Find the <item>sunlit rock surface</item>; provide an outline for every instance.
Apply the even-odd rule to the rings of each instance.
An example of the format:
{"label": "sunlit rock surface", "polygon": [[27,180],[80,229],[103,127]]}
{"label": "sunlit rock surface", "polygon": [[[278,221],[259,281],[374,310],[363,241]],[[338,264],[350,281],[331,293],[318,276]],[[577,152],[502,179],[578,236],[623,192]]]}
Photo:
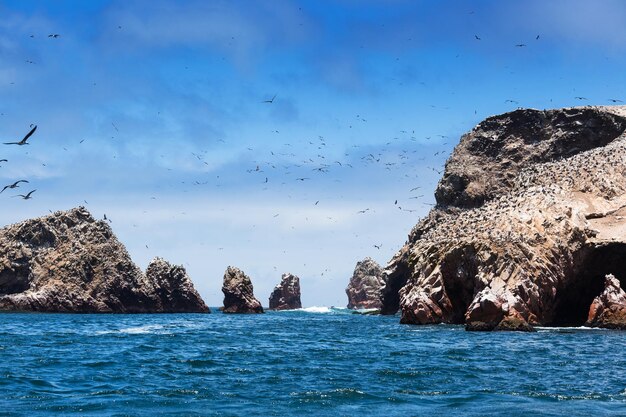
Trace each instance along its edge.
{"label": "sunlit rock surface", "polygon": [[613,274],[623,287],[626,280],[626,123],[624,106],[574,108],[544,111],[526,109],[488,118],[463,137],[446,164],[445,171],[436,191],[437,206],[413,228],[406,243],[386,267],[383,294],[383,313],[401,311],[401,322],[415,324],[448,323],[465,324],[469,330],[529,330],[536,325],[581,325],[586,322],[592,301],[603,292],[605,274]]}

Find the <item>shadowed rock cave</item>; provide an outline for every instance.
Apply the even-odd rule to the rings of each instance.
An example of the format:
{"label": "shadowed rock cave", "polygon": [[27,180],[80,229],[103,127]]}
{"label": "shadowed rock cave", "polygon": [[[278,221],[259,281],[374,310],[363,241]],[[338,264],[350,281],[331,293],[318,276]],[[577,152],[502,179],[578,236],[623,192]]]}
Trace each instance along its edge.
{"label": "shadowed rock cave", "polygon": [[472,247],[467,247],[455,250],[448,254],[445,259],[441,262],[440,268],[446,293],[450,301],[452,309],[452,315],[449,322],[453,324],[465,324],[465,314],[474,297],[474,283],[478,270],[475,260],[476,252]]}
{"label": "shadowed rock cave", "polygon": [[604,290],[604,278],[606,274],[612,274],[619,280],[622,287],[626,284],[626,243],[615,242],[604,244],[600,246],[590,246],[585,248],[586,256],[578,273],[569,281],[568,285],[558,290],[556,296],[557,300],[552,321],[546,325],[555,326],[581,326],[586,322],[591,304],[594,298]]}

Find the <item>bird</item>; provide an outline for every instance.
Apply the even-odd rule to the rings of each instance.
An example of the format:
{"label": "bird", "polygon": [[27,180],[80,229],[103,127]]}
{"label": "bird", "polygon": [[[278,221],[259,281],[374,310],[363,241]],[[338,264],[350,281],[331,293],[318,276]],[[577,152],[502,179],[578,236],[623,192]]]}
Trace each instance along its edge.
{"label": "bird", "polygon": [[51,38],[59,38],[60,36],[60,34],[49,34],[48,37]]}
{"label": "bird", "polygon": [[32,128],[21,141],[17,142],[15,142],[3,143],[6,145],[10,145],[12,144],[20,146],[24,145],[28,145],[27,140],[33,135],[37,128],[37,125],[35,125]]}
{"label": "bird", "polygon": [[526,47],[526,44],[516,44],[515,47]]}
{"label": "bird", "polygon": [[0,159],[0,163],[3,162],[8,162],[8,160],[6,159]]}
{"label": "bird", "polygon": [[272,104],[274,100],[276,97],[276,95],[274,95],[271,100],[265,100],[261,103],[267,103]]}
{"label": "bird", "polygon": [[378,245],[373,244],[375,245],[372,246],[374,247],[379,250],[380,250],[380,249],[382,246],[382,244]]}
{"label": "bird", "polygon": [[18,181],[17,181],[12,184],[5,186],[4,187],[0,192],[1,193],[8,188],[9,189],[14,189],[19,187],[19,183],[28,183],[28,181],[26,180],[20,180]]}
{"label": "bird", "polygon": [[37,190],[33,190],[28,193],[29,194],[23,195],[17,195],[12,197],[20,197],[24,200],[32,199],[31,195]]}
{"label": "bird", "polygon": [[540,39],[540,35],[537,35],[536,38],[536,40],[539,40]]}
{"label": "bird", "polygon": [[573,98],[576,98],[574,99],[581,100],[587,100],[587,98],[585,97],[578,96]]}
{"label": "bird", "polygon": [[[610,102],[617,103],[621,103],[624,101],[617,99],[609,99]],[[1,160],[0,162],[2,162]]]}
{"label": "bird", "polygon": [[474,35],[476,40],[479,40],[480,42],[481,39],[478,35]]}

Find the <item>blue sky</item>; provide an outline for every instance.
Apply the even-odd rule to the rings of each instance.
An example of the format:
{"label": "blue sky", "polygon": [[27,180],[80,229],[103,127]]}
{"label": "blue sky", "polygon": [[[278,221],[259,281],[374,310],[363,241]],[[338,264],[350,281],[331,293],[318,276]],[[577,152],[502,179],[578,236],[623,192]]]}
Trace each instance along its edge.
{"label": "blue sky", "polygon": [[[19,1],[0,1],[0,135],[2,142],[20,140],[33,124],[39,125],[28,146],[0,147],[0,179],[5,185],[22,178],[31,181],[14,191],[0,194],[0,224],[6,224],[83,204],[99,219],[106,213],[116,233],[143,269],[154,255],[185,265],[207,303],[220,306],[222,274],[228,265],[237,265],[252,277],[257,296],[264,304],[283,271],[301,276],[304,305],[346,305],[344,290],[356,262],[368,255],[384,265],[404,242],[411,227],[428,211],[443,164],[461,135],[485,117],[521,107],[548,108],[589,104],[611,104],[610,99],[626,101],[626,3],[619,1],[385,1],[363,0],[309,1]],[[37,188],[28,202],[11,196]]]}

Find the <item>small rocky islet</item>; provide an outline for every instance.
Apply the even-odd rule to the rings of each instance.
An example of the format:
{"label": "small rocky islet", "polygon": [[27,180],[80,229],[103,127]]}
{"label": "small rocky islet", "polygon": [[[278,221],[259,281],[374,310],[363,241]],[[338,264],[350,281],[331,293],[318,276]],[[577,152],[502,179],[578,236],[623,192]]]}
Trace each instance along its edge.
{"label": "small rocky islet", "polygon": [[125,248],[115,236],[107,222],[95,220],[83,206],[67,211],[60,211],[47,216],[26,221],[0,229],[0,310],[9,311],[65,312],[80,313],[206,313],[210,312],[183,267],[171,265],[163,259],[155,258],[144,273],[134,264]]}
{"label": "small rocky islet", "polygon": [[222,291],[224,295],[224,305],[222,309],[222,313],[247,314],[263,313],[264,311],[259,300],[255,297],[252,283],[250,278],[244,272],[237,268],[232,266],[228,266],[223,277],[223,282]]}
{"label": "small rocky islet", "polygon": [[385,284],[382,267],[375,261],[368,257],[361,261],[357,262],[353,275],[350,279],[346,292],[348,299],[347,309],[373,309],[380,310],[382,307],[382,295],[381,290]]}
{"label": "small rocky islet", "polygon": [[[522,109],[486,119],[461,138],[447,162],[435,194],[437,204],[411,231],[405,244],[383,269],[369,257],[358,263],[347,288],[348,309],[378,309],[384,314],[400,313],[402,324],[464,324],[467,330],[531,330],[536,326],[587,326],[626,330],[626,261],[626,106],[542,110]],[[101,313],[206,313],[210,312],[183,267],[156,257],[143,273],[133,262],[106,222],[96,220],[82,207],[23,222],[0,229],[0,311],[22,311]],[[262,305],[254,295],[251,279],[236,267],[227,267],[223,280],[224,313],[264,313]],[[285,273],[269,298],[270,310],[301,309],[299,277]]]}
{"label": "small rocky islet", "polygon": [[300,279],[299,277],[290,273],[286,273],[282,275],[280,283],[276,285],[269,298],[269,309],[274,310],[293,310],[302,308],[301,298]]}

